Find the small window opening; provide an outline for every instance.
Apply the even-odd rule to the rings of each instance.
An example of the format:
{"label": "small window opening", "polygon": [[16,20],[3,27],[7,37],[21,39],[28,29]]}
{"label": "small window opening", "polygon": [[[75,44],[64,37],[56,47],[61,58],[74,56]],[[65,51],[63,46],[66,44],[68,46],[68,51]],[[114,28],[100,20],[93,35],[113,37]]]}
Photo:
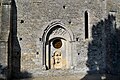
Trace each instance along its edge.
{"label": "small window opening", "polygon": [[85,39],[88,39],[88,13],[89,12],[85,11]]}
{"label": "small window opening", "polygon": [[57,49],[61,48],[62,44],[62,41],[59,39],[55,39],[52,44],[53,44],[53,47]]}

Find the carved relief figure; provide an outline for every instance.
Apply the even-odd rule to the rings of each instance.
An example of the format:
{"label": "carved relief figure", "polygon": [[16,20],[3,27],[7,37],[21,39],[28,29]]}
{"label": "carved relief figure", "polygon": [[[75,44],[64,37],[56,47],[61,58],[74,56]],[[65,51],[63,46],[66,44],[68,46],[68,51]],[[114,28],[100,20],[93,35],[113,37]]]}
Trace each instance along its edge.
{"label": "carved relief figure", "polygon": [[57,49],[54,53],[53,58],[53,68],[57,69],[61,69],[62,67],[62,53],[58,50]]}

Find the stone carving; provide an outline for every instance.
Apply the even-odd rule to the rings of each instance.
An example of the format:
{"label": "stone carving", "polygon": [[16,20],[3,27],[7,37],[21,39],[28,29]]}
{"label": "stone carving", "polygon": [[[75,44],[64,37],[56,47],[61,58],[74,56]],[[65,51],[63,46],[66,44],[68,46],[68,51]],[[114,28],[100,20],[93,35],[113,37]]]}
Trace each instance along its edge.
{"label": "stone carving", "polygon": [[55,51],[54,55],[53,56],[53,67],[56,69],[61,69],[62,67],[62,55],[60,51]]}
{"label": "stone carving", "polygon": [[59,28],[55,30],[54,30],[52,34],[57,35],[65,35],[66,34],[66,30],[62,29],[64,28]]}

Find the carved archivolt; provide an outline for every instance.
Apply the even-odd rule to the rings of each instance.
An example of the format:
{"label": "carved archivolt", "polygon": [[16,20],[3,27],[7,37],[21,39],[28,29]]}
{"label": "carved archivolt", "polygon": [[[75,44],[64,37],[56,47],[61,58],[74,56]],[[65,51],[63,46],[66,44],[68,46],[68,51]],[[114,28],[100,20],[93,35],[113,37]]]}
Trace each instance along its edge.
{"label": "carved archivolt", "polygon": [[63,29],[63,28],[59,28],[55,30],[54,30],[52,34],[56,35],[60,35],[64,36],[66,34],[66,30]]}
{"label": "carved archivolt", "polygon": [[68,32],[63,28],[61,27],[58,27],[54,28],[52,31],[51,29],[51,33],[49,35],[49,40],[51,40],[51,39],[56,37],[60,37],[64,39],[69,41],[70,40],[70,36]]}

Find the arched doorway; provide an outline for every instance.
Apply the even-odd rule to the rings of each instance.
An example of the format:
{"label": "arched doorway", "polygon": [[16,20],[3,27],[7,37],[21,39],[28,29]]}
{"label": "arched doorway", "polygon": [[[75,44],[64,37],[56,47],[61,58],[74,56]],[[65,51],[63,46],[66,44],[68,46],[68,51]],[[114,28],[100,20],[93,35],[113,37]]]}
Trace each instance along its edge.
{"label": "arched doorway", "polygon": [[66,28],[59,24],[54,24],[56,25],[49,26],[46,30],[43,35],[43,65],[47,66],[46,67],[46,69],[69,69],[71,67],[72,63],[72,57],[71,59],[72,49],[71,51],[72,47],[71,44],[72,39],[71,35],[72,36]]}

